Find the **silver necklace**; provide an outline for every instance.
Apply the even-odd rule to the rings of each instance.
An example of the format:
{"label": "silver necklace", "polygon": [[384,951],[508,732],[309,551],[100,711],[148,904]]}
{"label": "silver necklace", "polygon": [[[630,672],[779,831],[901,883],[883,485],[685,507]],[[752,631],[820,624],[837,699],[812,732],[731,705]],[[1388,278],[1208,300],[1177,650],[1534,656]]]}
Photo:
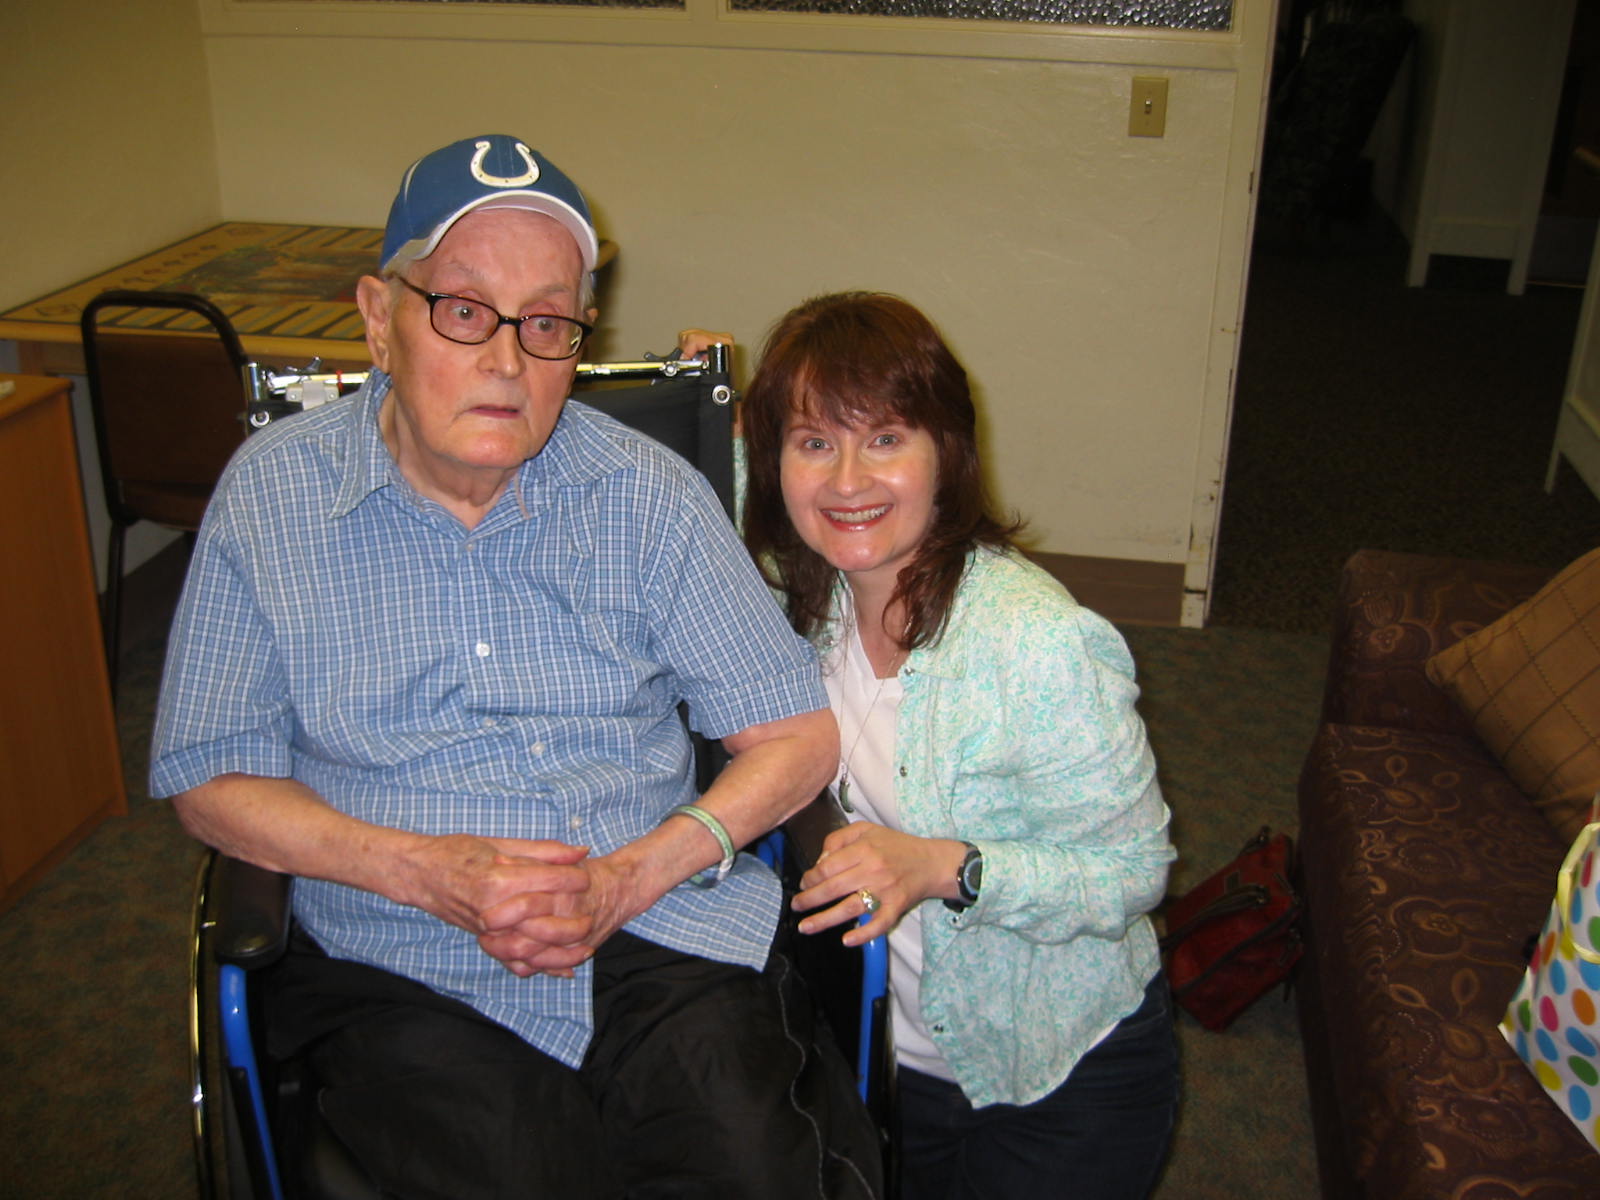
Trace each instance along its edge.
{"label": "silver necklace", "polygon": [[854,807],[849,797],[850,787],[850,767],[853,757],[873,712],[891,676],[879,680],[878,686],[858,726],[855,737],[849,750],[841,761],[838,796],[841,807],[846,813],[854,813]]}
{"label": "silver necklace", "polygon": [[[864,734],[866,728],[888,682],[897,676],[898,666],[905,652],[901,650],[890,660],[890,675],[879,679],[877,688],[860,721],[850,748],[841,760],[838,790],[838,797],[841,808],[847,813],[853,813],[855,809],[850,799],[850,769],[854,754]],[[853,619],[847,637],[853,640],[859,640]],[[870,657],[861,645],[862,655],[870,667]],[[846,655],[850,651],[847,644]]]}

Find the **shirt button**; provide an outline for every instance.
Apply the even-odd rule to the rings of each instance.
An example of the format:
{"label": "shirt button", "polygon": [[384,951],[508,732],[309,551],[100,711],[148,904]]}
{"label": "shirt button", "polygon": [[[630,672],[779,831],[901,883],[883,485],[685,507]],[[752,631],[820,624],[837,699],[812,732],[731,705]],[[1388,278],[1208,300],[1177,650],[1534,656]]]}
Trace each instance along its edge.
{"label": "shirt button", "polygon": [[901,765],[898,770],[899,776],[904,779],[908,774],[907,769],[904,765]]}
{"label": "shirt button", "polygon": [[584,822],[582,816],[572,816],[569,820],[569,827],[574,830],[580,829]]}
{"label": "shirt button", "polygon": [[475,654],[480,658],[487,658],[491,652],[490,646],[484,642],[480,642],[475,645],[474,650]]}
{"label": "shirt button", "polygon": [[481,723],[483,728],[495,728],[498,724],[497,718],[485,718]]}
{"label": "shirt button", "polygon": [[945,1026],[942,1024],[936,1024],[931,1027],[933,1032],[938,1033],[945,1033]]}
{"label": "shirt button", "polygon": [[542,755],[545,750],[545,744],[541,741],[537,741],[531,744],[530,749],[531,753],[536,756]]}

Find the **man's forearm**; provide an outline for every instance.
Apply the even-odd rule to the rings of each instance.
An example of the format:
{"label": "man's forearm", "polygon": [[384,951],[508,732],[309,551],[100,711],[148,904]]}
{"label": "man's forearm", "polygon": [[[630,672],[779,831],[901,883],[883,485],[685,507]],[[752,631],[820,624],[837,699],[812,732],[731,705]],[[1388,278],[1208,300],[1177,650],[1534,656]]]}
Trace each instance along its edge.
{"label": "man's forearm", "polygon": [[[697,804],[722,824],[735,847],[746,845],[803,807],[829,779],[838,762],[837,726],[829,710],[820,711],[750,728],[723,740],[733,757]],[[629,878],[629,918],[650,907],[656,899],[694,873],[718,862],[723,854],[717,838],[699,822],[680,815],[607,857]]]}
{"label": "man's forearm", "polygon": [[390,890],[392,862],[415,836],[362,822],[336,810],[311,789],[294,780],[228,773],[174,797],[173,806],[189,834],[229,855],[271,870],[346,884],[399,899]]}
{"label": "man's forearm", "polygon": [[737,846],[745,845],[782,822],[810,802],[837,770],[839,750],[837,726],[831,711],[825,709],[746,730],[723,741],[733,758],[701,799],[699,804],[721,820]]}
{"label": "man's forearm", "polygon": [[510,896],[527,893],[540,897],[544,908],[560,909],[559,897],[585,891],[588,878],[574,865],[586,855],[586,848],[545,841],[481,838],[467,833],[432,837],[368,823],[338,811],[312,790],[295,781],[234,774],[221,776],[173,798],[173,804],[189,834],[227,854],[272,870],[353,886],[426,911],[477,935],[485,928],[480,913]]}

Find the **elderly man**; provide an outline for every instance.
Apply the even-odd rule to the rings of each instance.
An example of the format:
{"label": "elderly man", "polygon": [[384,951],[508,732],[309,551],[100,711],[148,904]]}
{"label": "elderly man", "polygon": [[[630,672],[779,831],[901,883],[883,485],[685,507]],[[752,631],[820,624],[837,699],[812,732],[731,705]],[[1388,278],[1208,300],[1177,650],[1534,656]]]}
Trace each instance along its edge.
{"label": "elderly man", "polygon": [[[285,1017],[270,1032],[276,1050],[305,1049],[326,1086],[321,1107],[335,1131],[387,1194],[399,1196],[866,1196],[878,1187],[874,1144],[837,1053],[818,1049],[783,955],[770,952],[781,899],[771,872],[735,851],[812,797],[837,763],[837,737],[813,659],[784,623],[702,478],[655,444],[567,398],[577,354],[595,318],[589,281],[598,245],[582,194],[558,169],[523,143],[497,134],[455,143],[426,156],[406,173],[388,219],[380,273],[358,285],[375,372],[352,398],[283,423],[246,444],[215,491],[172,633],[153,752],[152,794],[171,797],[188,831],[227,853],[295,876],[296,939],[269,987]],[[724,743],[733,759],[706,794],[696,797],[680,701],[697,730]]]}

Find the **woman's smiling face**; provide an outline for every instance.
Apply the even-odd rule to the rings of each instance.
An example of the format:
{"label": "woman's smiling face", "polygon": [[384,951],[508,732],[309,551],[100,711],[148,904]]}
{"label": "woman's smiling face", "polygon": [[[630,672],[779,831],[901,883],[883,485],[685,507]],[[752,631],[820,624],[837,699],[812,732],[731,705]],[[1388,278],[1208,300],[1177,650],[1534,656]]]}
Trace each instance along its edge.
{"label": "woman's smiling face", "polygon": [[933,523],[938,466],[937,446],[929,432],[893,419],[870,419],[863,423],[846,425],[792,410],[785,430],[780,459],[781,485],[787,512],[801,539],[858,587],[865,584],[891,591],[901,569],[911,562]]}

